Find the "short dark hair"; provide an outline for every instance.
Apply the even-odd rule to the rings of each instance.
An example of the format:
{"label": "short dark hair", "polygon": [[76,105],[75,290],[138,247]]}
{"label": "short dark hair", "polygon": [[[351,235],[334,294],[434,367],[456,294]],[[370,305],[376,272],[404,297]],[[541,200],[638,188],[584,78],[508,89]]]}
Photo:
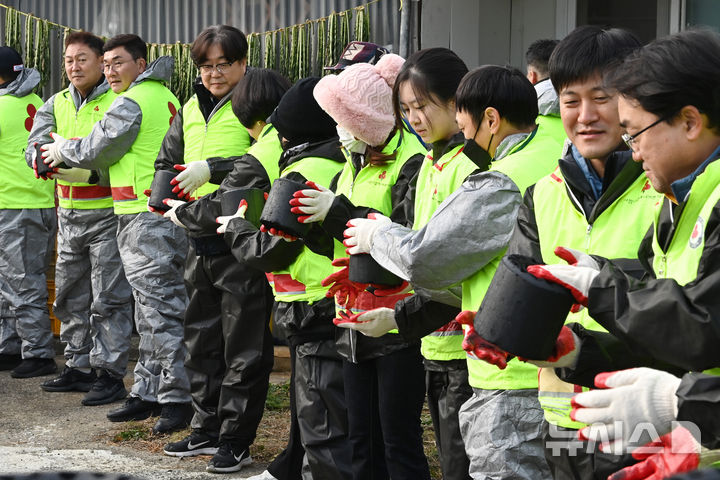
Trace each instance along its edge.
{"label": "short dark hair", "polygon": [[548,77],[548,63],[552,53],[559,42],[557,39],[538,39],[531,43],[526,52],[526,62],[527,66],[534,68],[541,76]]}
{"label": "short dark hair", "polygon": [[[699,29],[685,31],[658,39],[629,55],[624,61],[605,76],[605,80],[608,86],[615,89],[623,96],[637,101],[643,109],[660,117],[671,117],[687,105],[694,106],[708,117],[709,127],[719,131],[720,121],[720,35],[709,30]],[[673,123],[671,118],[667,122]]]}
{"label": "short dark hair", "polygon": [[113,37],[104,44],[103,52],[107,52],[116,48],[122,47],[131,55],[134,60],[141,58],[147,61],[147,45],[140,37],[134,34],[120,34]]}
{"label": "short dark hair", "polygon": [[616,28],[606,29],[597,26],[585,25],[575,29],[559,42],[552,54],[549,61],[549,71],[551,80],[557,93],[572,83],[586,80],[596,74],[602,75],[615,64],[620,61],[628,54],[641,46],[641,42],[631,33],[625,30]]}
{"label": "short dark hair", "polygon": [[525,75],[518,69],[508,66],[485,65],[470,72],[463,78],[457,90],[456,99],[456,110],[468,113],[476,125],[480,125],[487,107],[493,107],[515,127],[522,128],[534,125],[538,112],[537,95],[535,89]]}
{"label": "short dark hair", "polygon": [[395,115],[397,129],[403,129],[402,115],[399,98],[399,89],[402,83],[409,81],[418,99],[422,98],[432,102],[447,102],[454,99],[457,88],[463,78],[468,72],[468,67],[456,53],[449,49],[440,47],[420,50],[412,54],[404,63],[395,81],[393,88],[393,107]]}
{"label": "short dark hair", "polygon": [[97,36],[89,32],[83,31],[71,32],[65,39],[64,45],[66,49],[69,45],[81,43],[85,45],[95,52],[98,56],[102,56],[103,54],[104,41]]}
{"label": "short dark hair", "polygon": [[234,88],[231,101],[233,111],[243,126],[250,129],[258,121],[266,121],[278,104],[282,97],[292,84],[286,77],[274,70],[263,68],[249,68],[245,75]]}
{"label": "short dark hair", "polygon": [[213,44],[219,44],[226,59],[231,62],[244,60],[247,57],[248,47],[246,36],[243,32],[236,28],[228,25],[213,25],[203,30],[194,41],[191,47],[191,57],[195,64],[199,65],[203,63],[207,60],[207,50]]}

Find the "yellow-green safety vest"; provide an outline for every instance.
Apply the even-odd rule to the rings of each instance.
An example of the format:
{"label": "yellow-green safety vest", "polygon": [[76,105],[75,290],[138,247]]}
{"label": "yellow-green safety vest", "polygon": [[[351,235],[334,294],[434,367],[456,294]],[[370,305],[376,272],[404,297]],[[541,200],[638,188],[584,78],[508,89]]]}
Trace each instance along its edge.
{"label": "yellow-green safety vest", "polygon": [[[66,89],[55,95],[53,106],[56,132],[64,138],[84,137],[90,133],[94,125],[103,118],[105,113],[117,96],[111,89],[84,103],[77,110],[70,89]],[[60,207],[68,209],[90,209],[111,208],[113,204],[111,188],[82,182],[72,183],[57,179],[57,186],[58,202]]]}
{"label": "yellow-green safety vest", "polygon": [[264,168],[271,184],[279,175],[279,168],[278,161],[283,152],[281,143],[277,131],[273,125],[268,123],[263,128],[260,133],[256,142],[248,149],[247,153],[253,156]]}
{"label": "yellow-green safety vest", "polygon": [[[222,157],[241,156],[247,152],[251,143],[250,135],[233,113],[230,101],[225,102],[206,122],[200,109],[197,95],[193,95],[183,107],[183,119],[184,163],[186,164],[196,161],[202,161],[212,157]],[[194,196],[198,198],[217,189],[219,185],[207,182],[196,190]]]}
{"label": "yellow-green safety vest", "polygon": [[[543,262],[547,264],[565,263],[554,255],[554,248],[562,246],[608,258],[636,258],[640,243],[652,224],[654,212],[662,197],[652,187],[643,173],[608,207],[590,224],[571,198],[565,181],[559,168],[549,176],[542,179],[537,183],[533,194],[537,227]],[[545,419],[552,424],[567,428],[581,429],[585,424],[570,420],[571,399],[577,392],[584,391],[581,387],[561,381],[555,374],[553,368],[542,368],[539,374],[539,400],[544,410]],[[589,316],[587,309],[578,312],[569,314],[566,323],[577,322],[589,330],[606,331]]]}
{"label": "yellow-green safety vest", "polygon": [[[329,288],[321,285],[322,280],[331,274],[333,270],[330,259],[313,252],[305,245],[300,254],[287,269],[272,273],[271,284],[276,301],[289,302],[301,301],[313,303],[324,298]],[[279,176],[283,177],[292,172],[297,172],[307,179],[328,188],[332,180],[343,167],[343,163],[331,159],[319,157],[307,157],[294,162],[283,170]]]}
{"label": "yellow-green safety vest", "polygon": [[[689,197],[676,224],[674,233],[667,251],[663,251],[658,242],[657,233],[661,208],[656,211],[652,248],[654,254],[653,261],[653,270],[657,278],[672,278],[681,286],[686,284],[696,279],[700,259],[704,249],[705,228],[714,206],[720,201],[720,161],[716,160],[707,166],[704,172],[699,175],[692,184]],[[720,375],[720,368],[713,368],[703,372],[709,374]]]}
{"label": "yellow-green safety vest", "polygon": [[[522,196],[527,188],[554,170],[562,153],[562,144],[553,136],[547,134],[541,124],[531,135],[514,147],[505,157],[491,163],[490,170],[501,172],[508,176],[517,186]],[[467,356],[469,383],[474,388],[489,390],[499,390],[534,389],[538,388],[537,369],[534,365],[518,361],[510,361],[504,371],[484,361]],[[476,311],[480,306],[502,257],[501,254],[480,270],[462,282],[462,309]]]}
{"label": "yellow-green safety vest", "polygon": [[139,105],[142,113],[141,125],[134,143],[121,159],[109,167],[114,209],[116,214],[133,214],[147,211],[146,199],[142,192],[150,188],[155,171],[154,163],[165,135],[177,111],[179,103],[171,91],[164,86],[162,82],[148,79],[132,87],[120,94],[133,100]]}
{"label": "yellow-green safety vest", "polygon": [[538,115],[535,122],[549,135],[562,145],[563,145],[567,137],[561,118],[550,115]]}
{"label": "yellow-green safety vest", "polygon": [[[477,165],[462,152],[463,146],[459,145],[445,154],[435,162],[432,156],[432,151],[427,154],[419,171],[416,190],[413,230],[418,230],[427,224],[435,211],[443,201],[455,191],[473,171],[478,169]],[[461,360],[466,358],[466,354],[462,348],[463,332],[461,325],[453,321],[421,339],[421,352],[424,358],[438,361]]]}
{"label": "yellow-green safety vest", "polygon": [[25,153],[35,114],[43,103],[41,99],[36,94],[32,93],[22,97],[17,97],[9,95],[0,95],[0,160],[0,175],[3,180],[0,184],[0,209],[28,209],[51,208],[55,207],[54,192],[54,182],[35,178],[33,170],[29,168],[25,160]]}

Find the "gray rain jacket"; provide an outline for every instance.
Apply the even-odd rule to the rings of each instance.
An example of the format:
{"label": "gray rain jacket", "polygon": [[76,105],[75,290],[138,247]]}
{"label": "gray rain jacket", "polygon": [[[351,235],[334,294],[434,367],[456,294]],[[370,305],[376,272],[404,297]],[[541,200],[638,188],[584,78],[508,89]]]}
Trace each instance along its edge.
{"label": "gray rain jacket", "polygon": [[[33,127],[30,133],[28,141],[28,146],[25,155],[27,164],[32,168],[32,163],[35,152],[35,143],[39,146],[53,142],[50,133],[57,132],[54,113],[54,103],[57,96],[61,92],[50,97],[40,108],[35,115]],[[71,83],[68,88],[74,103],[77,112],[83,104],[92,100],[107,92],[110,88],[105,78],[101,76],[101,82],[93,88],[84,100],[75,87]],[[106,167],[103,169],[95,169],[99,177],[98,185],[105,186],[109,186],[109,175]]]}
{"label": "gray rain jacket", "polygon": [[[133,100],[121,94],[115,100],[105,114],[102,120],[95,124],[90,134],[85,137],[75,140],[68,139],[60,150],[64,162],[69,166],[91,169],[105,169],[120,160],[128,151],[136,139],[141,125],[142,113],[140,106]],[[163,56],[151,63],[143,73],[138,76],[128,88],[129,89],[147,79],[158,80],[168,84],[171,76],[174,64],[174,58],[167,56]]]}

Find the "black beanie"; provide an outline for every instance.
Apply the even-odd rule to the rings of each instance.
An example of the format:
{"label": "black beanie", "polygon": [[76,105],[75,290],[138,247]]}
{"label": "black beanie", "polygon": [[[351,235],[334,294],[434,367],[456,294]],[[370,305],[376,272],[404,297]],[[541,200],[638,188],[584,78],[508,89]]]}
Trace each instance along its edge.
{"label": "black beanie", "polygon": [[7,46],[2,46],[0,49],[0,75],[9,79],[15,79],[19,73],[23,68],[23,62],[21,57],[15,49]]}
{"label": "black beanie", "polygon": [[297,81],[284,95],[270,117],[270,122],[284,138],[288,140],[290,146],[298,145],[307,142],[315,142],[328,139],[337,135],[335,122],[318,104],[313,95],[313,89],[320,79],[319,77],[309,77]]}

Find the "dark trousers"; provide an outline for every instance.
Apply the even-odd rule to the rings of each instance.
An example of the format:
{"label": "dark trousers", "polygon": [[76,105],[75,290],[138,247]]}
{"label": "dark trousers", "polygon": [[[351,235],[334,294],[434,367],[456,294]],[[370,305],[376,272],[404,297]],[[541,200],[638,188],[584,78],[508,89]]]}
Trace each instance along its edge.
{"label": "dark trousers", "polygon": [[348,408],[349,440],[353,450],[352,467],[354,480],[417,479],[430,479],[428,464],[423,449],[420,415],[424,401],[424,370],[418,344],[401,350],[356,364],[345,360],[343,370],[346,402]]}
{"label": "dark trousers", "polygon": [[436,438],[436,444],[439,456],[444,480],[469,480],[469,460],[466,453],[460,429],[458,415],[461,405],[471,397],[473,393],[468,381],[467,364],[465,360],[437,361],[426,361],[426,381],[428,405],[432,420]]}
{"label": "dark trousers", "polygon": [[296,396],[294,387],[295,383],[295,368],[296,346],[291,342],[289,342],[290,359],[291,363],[290,389],[289,393],[290,397],[290,427],[288,443],[284,450],[270,463],[267,469],[272,476],[279,480],[301,480],[301,475],[304,455],[305,451],[302,445],[297,417]]}
{"label": "dark trousers", "polygon": [[189,296],[189,304],[185,315],[184,337],[188,352],[185,364],[191,387],[192,401],[195,412],[191,427],[219,436],[221,440],[250,446],[254,440],[263,413],[273,361],[273,340],[268,326],[273,301],[271,291],[263,274],[240,264],[231,255],[199,256],[191,249],[187,259],[185,278]]}
{"label": "dark trousers", "polygon": [[613,455],[604,453],[596,448],[591,452],[587,451],[587,443],[577,439],[577,430],[554,426],[543,421],[543,431],[545,454],[545,458],[555,480],[606,480],[609,475],[619,470],[638,462],[630,455]]}

